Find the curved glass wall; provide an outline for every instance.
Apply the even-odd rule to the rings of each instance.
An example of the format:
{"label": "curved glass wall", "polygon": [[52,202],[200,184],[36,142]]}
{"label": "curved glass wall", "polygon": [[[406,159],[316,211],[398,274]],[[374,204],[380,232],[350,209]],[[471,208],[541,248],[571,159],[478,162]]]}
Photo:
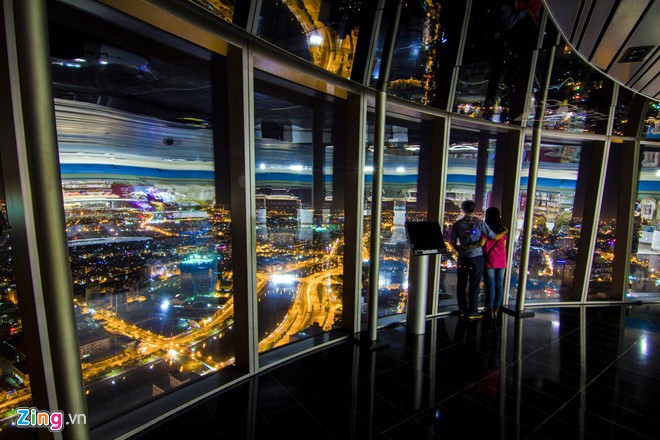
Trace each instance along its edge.
{"label": "curved glass wall", "polygon": [[[572,283],[581,228],[583,202],[576,197],[583,145],[543,140],[540,149],[540,155],[530,248],[527,284],[525,297],[529,302],[575,300],[572,293]],[[515,301],[517,293],[524,217],[527,201],[527,186],[531,145],[526,144],[520,186],[519,206],[516,229],[511,238],[514,243],[514,248],[509,299]]]}
{"label": "curved glass wall", "polygon": [[541,3],[520,2],[515,0],[473,0],[462,62],[460,67],[453,111],[460,114],[466,114],[471,117],[488,119],[494,122],[510,123],[522,116],[512,114],[515,94],[523,93],[526,88],[526,77],[523,73],[524,65],[522,59],[531,55],[539,28],[539,15]]}
{"label": "curved glass wall", "polygon": [[319,67],[343,77],[349,77],[352,70],[359,32],[359,21],[364,1],[338,0],[327,1],[301,0],[264,0],[262,4],[257,35]]}
{"label": "curved glass wall", "polygon": [[[132,32],[101,33],[93,24],[60,18],[51,24],[52,70],[66,223],[90,426],[95,427],[234,363],[233,324],[232,246],[227,175],[226,87],[225,59],[196,47],[189,51]],[[319,336],[341,325],[343,254],[343,181],[347,168],[341,152],[344,108],[340,100],[255,72],[254,115],[243,115],[255,137],[256,227],[258,342],[262,352]],[[537,190],[527,295],[529,302],[575,300],[571,285],[580,236],[586,177],[591,167],[588,150],[602,119],[605,83],[562,44],[555,63],[545,128],[573,133],[567,137],[544,132]],[[409,255],[403,222],[427,218],[418,194],[423,191],[424,130],[419,107],[398,103],[404,110],[387,118],[383,207],[383,229],[379,317],[405,312]],[[340,76],[350,75],[361,2],[304,3],[263,1],[259,35]],[[434,106],[444,46],[454,35],[443,11],[450,11],[449,1],[406,4],[389,93]],[[444,229],[456,219],[461,200],[476,199],[481,211],[490,205],[496,174],[496,135],[481,131],[477,121],[467,123],[457,116],[450,138]],[[629,298],[658,296],[656,249],[658,181],[660,149],[648,144],[642,148]],[[487,110],[477,115],[495,121],[496,102],[506,102],[519,86],[511,84],[513,52],[497,60],[477,47],[479,38],[506,38],[474,23],[465,65],[459,76],[483,69],[488,83],[483,94],[460,88],[458,98]],[[515,294],[529,161],[529,149],[525,149],[517,226],[511,237],[515,244],[511,297]],[[0,308],[15,309],[15,291],[7,244],[1,240]],[[372,122],[366,135],[364,261],[368,263],[373,131]],[[455,297],[451,255],[443,259],[440,298],[450,305]],[[623,92],[617,106],[615,134],[626,133],[632,105]],[[603,245],[612,226],[604,206],[596,250],[602,256],[612,251]],[[645,116],[645,136],[654,139],[659,106],[654,102]],[[9,328],[0,356],[22,360],[16,352],[4,351],[8,343],[20,349]],[[30,393],[17,370],[13,395],[24,398]],[[206,8],[232,7],[232,2],[194,2]],[[594,268],[607,274],[607,258],[595,261]],[[516,120],[502,105],[499,122]],[[2,324],[21,326],[13,311]],[[600,294],[599,287],[590,299],[613,297],[616,292]],[[319,39],[305,34],[304,21],[312,33],[324,29]],[[519,16],[500,7],[497,18]],[[475,0],[477,16],[489,5]],[[503,41],[502,51],[512,50],[516,43]],[[608,170],[607,189],[617,181]],[[321,74],[315,79],[327,86],[331,81]],[[366,290],[368,269],[365,263],[363,281]]]}
{"label": "curved glass wall", "polygon": [[262,352],[316,336],[335,328],[341,323],[343,259],[343,209],[336,209],[343,194],[332,191],[334,169],[342,162],[333,160],[333,113],[327,111],[327,103],[301,96],[290,90],[283,90],[264,82],[259,85],[255,97],[257,244],[257,266],[259,351]]}
{"label": "curved glass wall", "polygon": [[[450,135],[450,143],[449,148],[444,212],[443,231],[444,238],[448,248],[448,252],[442,255],[441,266],[439,301],[441,307],[456,303],[457,267],[458,253],[451,245],[451,232],[452,226],[462,215],[460,206],[463,201],[470,200],[475,200],[477,181],[477,173],[479,149],[479,132],[452,129]],[[474,214],[479,216],[483,215],[483,208]]]}
{"label": "curved glass wall", "polygon": [[[405,226],[405,221],[422,221],[426,219],[426,212],[418,208],[418,183],[420,151],[424,144],[421,123],[387,117],[385,131],[385,146],[383,160],[382,226],[381,234],[381,258],[379,268],[379,295],[378,316],[381,317],[404,313],[406,309],[408,286],[409,244]],[[363,273],[362,303],[366,305],[369,277],[369,256],[373,171],[373,126],[370,118],[365,163],[365,209],[363,251]],[[366,307],[362,307],[362,314],[366,313]]]}
{"label": "curved glass wall", "polygon": [[[448,0],[436,0],[420,2],[405,2],[403,6],[392,61],[388,86],[388,93],[423,104],[437,105],[437,86],[440,81],[440,76],[441,63],[446,61],[448,49],[450,10]],[[390,22],[390,17],[385,15],[381,26],[371,80],[371,85],[376,86],[380,73],[380,64],[387,26]]]}
{"label": "curved glass wall", "polygon": [[230,336],[233,317],[231,245],[229,207],[220,203],[215,181],[214,157],[222,147],[214,141],[214,116],[213,87],[210,62],[134,36],[139,45],[129,46],[52,22],[51,27],[51,62],[65,215],[81,361],[91,427],[96,426],[164,394],[233,364],[233,347]]}
{"label": "curved glass wall", "polygon": [[[610,97],[606,90],[605,83],[610,81],[584,61],[575,53],[569,45],[563,41],[556,49],[546,107],[543,119],[543,129],[576,133],[598,133],[603,134],[606,124],[598,124],[607,120]],[[545,66],[543,66],[544,54],[547,49],[542,49],[539,58],[539,66],[535,79],[534,95],[532,99],[533,105],[538,102]],[[532,125],[528,119],[528,126]]]}
{"label": "curved glass wall", "polygon": [[660,157],[660,147],[643,146],[640,156],[640,164],[639,179],[636,198],[629,280],[629,290],[626,296],[630,299],[646,299],[660,296]]}
{"label": "curved glass wall", "polygon": [[452,225],[462,217],[461,203],[467,200],[475,201],[476,215],[482,218],[486,209],[492,205],[492,195],[497,143],[497,135],[486,131],[480,131],[457,128],[451,128],[449,147],[443,225],[443,234],[449,250],[442,255],[439,298],[439,310],[445,310],[447,306],[456,305],[457,265],[457,251],[451,247],[450,240]]}

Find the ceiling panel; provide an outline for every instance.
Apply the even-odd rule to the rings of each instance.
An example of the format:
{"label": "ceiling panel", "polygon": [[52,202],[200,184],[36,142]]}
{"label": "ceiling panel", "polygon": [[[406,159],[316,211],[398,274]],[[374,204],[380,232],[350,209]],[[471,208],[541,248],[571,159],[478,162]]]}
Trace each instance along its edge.
{"label": "ceiling panel", "polygon": [[[657,98],[660,91],[658,76],[660,69],[660,57],[657,50],[660,43],[660,3],[653,0],[543,0],[551,17],[566,39],[584,59],[616,81],[647,96]],[[638,55],[629,59],[625,59],[627,54]]]}

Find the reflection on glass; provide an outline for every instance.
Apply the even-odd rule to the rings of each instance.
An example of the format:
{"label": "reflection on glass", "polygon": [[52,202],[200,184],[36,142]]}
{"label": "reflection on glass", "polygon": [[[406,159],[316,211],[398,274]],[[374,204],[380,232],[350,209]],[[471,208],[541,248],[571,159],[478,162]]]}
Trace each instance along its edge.
{"label": "reflection on glass", "polygon": [[621,167],[623,148],[623,144],[611,143],[606,172],[604,189],[598,225],[597,238],[595,246],[588,290],[587,300],[608,300],[621,298],[612,298],[612,275],[614,260],[614,256],[617,212],[621,179]]}
{"label": "reflection on glass", "polygon": [[[533,302],[548,300],[571,300],[570,291],[572,283],[582,219],[581,208],[575,205],[575,197],[581,150],[581,146],[541,143],[530,248],[526,297]],[[514,245],[513,261],[509,299],[516,300],[522,242],[523,238],[524,215],[527,201],[527,177],[521,177],[518,215],[516,229],[512,234]],[[528,176],[531,152],[530,145],[526,143],[522,176]]]}
{"label": "reflection on glass", "polygon": [[359,19],[363,1],[345,0],[263,0],[258,31],[259,36],[288,51],[328,71],[344,77],[349,77],[352,69],[359,31]]}
{"label": "reflection on glass", "polygon": [[0,415],[2,419],[0,423],[0,431],[10,429],[16,416],[15,407],[30,407],[32,403],[24,334],[16,287],[9,226],[8,227],[6,202],[1,171],[0,173],[0,343],[0,360],[3,366],[2,384],[3,388],[3,397],[0,403]]}
{"label": "reflection on glass", "polygon": [[233,315],[230,219],[228,207],[215,204],[214,159],[210,64],[167,49],[177,63],[131,48],[120,47],[53,24],[52,69],[65,216],[82,368],[91,426],[96,426],[154,398],[234,363],[230,333]]}
{"label": "reflection on glass", "polygon": [[660,149],[647,147],[641,151],[641,159],[639,181],[636,198],[632,250],[629,279],[629,287],[628,298],[633,299],[643,297],[657,297],[660,293]]}
{"label": "reflection on glass", "polygon": [[634,93],[626,88],[620,87],[617,98],[617,103],[615,109],[613,125],[613,135],[625,136],[630,129],[628,126],[632,101],[633,101]]}
{"label": "reflection on glass", "polygon": [[[462,215],[460,207],[461,203],[467,200],[472,200],[476,201],[477,193],[483,189],[482,204],[477,203],[477,210],[474,215],[483,218],[483,213],[490,205],[495,160],[496,138],[488,137],[487,142],[480,152],[480,141],[481,133],[452,129],[450,136],[449,157],[447,172],[447,178],[445,208],[443,227],[443,233],[449,251],[442,255],[439,300],[439,307],[443,307],[456,304],[457,264],[457,253],[450,243],[450,235],[452,226]],[[477,188],[478,160],[480,154],[487,155],[486,174],[483,188]]]}
{"label": "reflection on glass", "polygon": [[656,140],[660,139],[660,102],[654,101],[650,101],[647,112],[644,119],[644,124],[643,131],[642,135],[648,139],[652,139]]}
{"label": "reflection on glass", "polygon": [[[563,42],[556,49],[546,107],[542,128],[559,131],[582,133],[595,133],[597,129],[597,123],[607,119],[607,115],[602,112],[602,100],[609,100],[610,96],[604,96],[603,89],[604,83],[607,79],[580,58],[567,43]],[[538,98],[540,94],[540,85],[543,84],[545,51],[549,49],[543,49],[539,56],[539,63],[537,67],[532,105],[529,111],[533,111],[534,105],[539,105]],[[534,115],[530,114],[528,118],[528,126],[532,126]]]}
{"label": "reflection on glass", "polygon": [[[341,322],[343,261],[343,211],[332,207],[332,192],[325,186],[333,181],[332,113],[324,113],[323,130],[323,143],[314,144],[312,108],[263,93],[255,93],[256,165],[257,267],[259,352],[263,352],[293,342],[313,337],[335,328]],[[315,187],[316,183],[323,186],[320,191]]]}
{"label": "reflection on glass", "polygon": [[[387,118],[386,125],[385,145],[383,161],[382,229],[381,234],[381,256],[379,268],[379,294],[378,317],[405,313],[408,287],[409,244],[405,228],[405,221],[422,221],[426,219],[426,213],[417,209],[418,174],[421,137],[421,123],[414,123]],[[365,165],[365,215],[363,247],[363,305],[368,306],[366,302],[369,276],[369,257],[373,171],[373,126],[370,118]],[[364,306],[362,312],[367,313]]]}
{"label": "reflection on glass", "polygon": [[187,0],[192,3],[197,5],[207,11],[219,17],[228,22],[232,22],[234,12],[235,4],[235,0]]}
{"label": "reflection on glass", "polygon": [[[420,2],[405,2],[402,10],[390,72],[390,80],[388,84],[388,92],[397,96],[425,104],[435,105],[436,97],[436,83],[440,60],[446,50],[448,41],[447,22],[449,18],[447,7],[448,0],[435,0]],[[389,22],[389,16],[385,15],[382,22],[371,81],[372,85],[377,84],[380,72],[380,65],[387,26]]]}
{"label": "reflection on glass", "polygon": [[524,89],[525,85],[518,80],[523,64],[520,59],[532,50],[538,28],[538,20],[541,3],[521,2],[514,0],[474,0],[472,7],[463,61],[460,68],[455,100],[454,111],[477,118],[483,118],[497,122],[508,123],[521,116],[511,114],[515,94],[520,92],[518,88]]}

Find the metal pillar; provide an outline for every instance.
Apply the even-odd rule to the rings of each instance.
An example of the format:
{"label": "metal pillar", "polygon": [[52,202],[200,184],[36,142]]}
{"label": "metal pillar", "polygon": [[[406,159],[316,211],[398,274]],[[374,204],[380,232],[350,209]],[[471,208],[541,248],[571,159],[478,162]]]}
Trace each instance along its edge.
{"label": "metal pillar", "polygon": [[233,108],[228,114],[229,122],[229,144],[232,237],[233,269],[233,277],[235,361],[236,365],[251,374],[258,370],[257,300],[256,273],[257,268],[256,257],[255,178],[254,103],[253,60],[249,50],[231,47],[228,54],[228,83],[235,85],[228,88],[228,99]]}
{"label": "metal pillar", "polygon": [[401,12],[403,1],[398,0],[386,37],[379,75],[378,89],[376,93],[375,118],[374,166],[372,192],[370,240],[370,261],[368,303],[368,317],[367,321],[369,341],[376,342],[377,336],[379,270],[381,239],[382,201],[383,162],[385,129],[386,105],[386,95],[388,79]]}
{"label": "metal pillar", "polygon": [[481,131],[478,146],[477,167],[476,174],[475,197],[474,195],[475,207],[475,213],[484,213],[485,211],[484,201],[486,182],[486,178],[488,163],[488,150],[491,134],[486,131]]}
{"label": "metal pillar", "polygon": [[467,37],[472,4],[472,0],[466,0],[465,9],[458,46],[455,65],[452,74],[446,109],[449,113],[453,110],[453,106],[455,99],[457,84],[461,65],[462,65],[466,39]]}
{"label": "metal pillar", "polygon": [[362,250],[364,195],[364,175],[366,120],[366,100],[364,94],[356,95],[350,94],[347,101],[345,122],[346,126],[346,135],[345,158],[346,165],[345,182],[344,260],[343,295],[342,327],[353,334],[360,332],[361,328],[361,314],[360,303],[362,288]]}
{"label": "metal pillar", "polygon": [[316,225],[317,216],[320,216],[321,210],[324,206],[325,200],[325,190],[324,173],[325,151],[323,140],[324,119],[325,113],[325,106],[323,102],[319,100],[315,100],[313,104],[312,131],[312,154],[313,166],[312,177],[313,181],[312,186],[312,206],[314,210],[314,220]]}
{"label": "metal pillar", "polygon": [[[438,221],[443,228],[444,224],[444,211],[446,192],[446,179],[448,163],[448,151],[450,124],[449,117],[435,119],[432,124],[432,147],[430,161],[430,169],[435,171],[430,173],[429,180],[428,215],[427,217],[429,221]],[[429,273],[428,282],[429,289],[427,303],[427,310],[430,314],[434,314],[438,312],[439,302],[438,293],[440,285],[441,267],[441,262],[442,254],[428,256],[430,269]]]}
{"label": "metal pillar", "polygon": [[525,294],[527,279],[527,272],[531,239],[531,235],[533,224],[533,216],[540,151],[541,135],[543,125],[543,121],[548,93],[548,88],[550,84],[556,47],[559,43],[560,34],[558,32],[555,43],[548,51],[546,62],[546,69],[540,104],[537,108],[533,129],[532,138],[531,155],[527,193],[527,199],[524,219],[523,234],[519,275],[519,282],[517,294],[516,310],[515,312],[517,316],[534,316],[533,312],[529,313],[524,313]]}
{"label": "metal pillar", "polygon": [[[506,153],[504,157],[504,176],[501,206],[502,222],[510,231],[506,245],[507,245],[507,264],[506,274],[504,282],[504,292],[505,292],[502,305],[507,306],[509,302],[509,294],[511,283],[511,275],[513,267],[513,258],[515,246],[514,236],[517,228],[517,219],[519,204],[520,178],[524,147],[525,135],[522,130],[517,133],[513,134],[509,137]],[[506,307],[501,310],[508,312],[510,310]]]}
{"label": "metal pillar", "polygon": [[[47,367],[53,368],[47,375],[54,383],[47,385],[48,401],[51,411],[58,410],[68,414],[87,414],[73,302],[72,283],[66,238],[57,142],[49,51],[47,10],[45,1],[15,1],[5,0],[3,4],[7,47],[12,46],[15,51],[9,61],[14,64],[13,91],[20,96],[20,111],[22,127],[16,126],[17,141],[16,146],[21,191],[27,199],[23,202],[25,229],[19,228],[29,247],[26,253],[29,260],[20,270],[30,272],[34,300],[44,308],[37,311],[40,341],[42,345],[44,363],[30,364],[37,369]],[[76,423],[66,426],[61,433],[62,438],[89,439],[88,425]],[[43,401],[42,396],[35,396],[37,401]]]}

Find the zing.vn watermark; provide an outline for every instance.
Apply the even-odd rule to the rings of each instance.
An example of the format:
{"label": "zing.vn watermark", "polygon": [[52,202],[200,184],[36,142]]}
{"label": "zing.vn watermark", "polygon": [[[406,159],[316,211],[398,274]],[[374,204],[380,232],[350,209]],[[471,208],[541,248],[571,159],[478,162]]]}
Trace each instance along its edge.
{"label": "zing.vn watermark", "polygon": [[86,414],[68,414],[68,421],[64,419],[64,413],[60,411],[49,412],[32,407],[30,408],[16,408],[18,417],[13,426],[21,428],[29,428],[42,427],[47,428],[52,432],[57,432],[62,430],[65,425],[74,424],[86,424]]}

